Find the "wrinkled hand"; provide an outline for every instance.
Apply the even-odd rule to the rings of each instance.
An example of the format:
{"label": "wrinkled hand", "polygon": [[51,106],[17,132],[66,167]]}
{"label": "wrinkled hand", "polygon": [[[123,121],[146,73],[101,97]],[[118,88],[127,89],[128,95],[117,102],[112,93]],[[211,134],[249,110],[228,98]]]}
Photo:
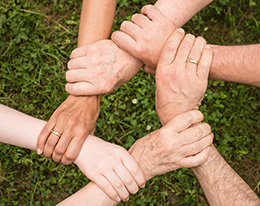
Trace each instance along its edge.
{"label": "wrinkled hand", "polygon": [[143,187],[145,183],[145,179],[138,165],[128,152],[123,148],[117,145],[106,142],[94,136],[89,135],[78,157],[75,162],[83,173],[91,180],[97,184],[109,197],[116,201],[120,201],[120,199],[127,201],[129,197],[129,192],[133,194],[138,191],[139,187]]}
{"label": "wrinkled hand", "polygon": [[[170,121],[175,116],[186,111],[198,109],[204,96],[204,94],[207,88],[208,76],[212,58],[212,51],[210,47],[206,46],[206,41],[201,37],[196,38],[190,34],[185,35],[183,29],[177,29],[171,36],[165,44],[161,54],[156,72],[156,109],[159,117],[163,125]],[[187,61],[187,59],[191,59],[197,61],[199,65]]]}
{"label": "wrinkled hand", "polygon": [[120,31],[115,31],[112,35],[112,40],[121,48],[129,53],[133,56],[139,59],[145,64],[144,68],[146,72],[154,74],[159,58],[162,48],[166,41],[170,35],[176,28],[176,27],[169,19],[165,17],[159,9],[154,6],[150,5],[145,5],[141,10],[141,14],[134,14],[131,19],[131,21],[125,21],[121,24]]}
{"label": "wrinkled hand", "polygon": [[[90,133],[94,130],[97,118],[98,118],[99,112],[100,97],[95,96],[91,97],[79,97],[69,96],[58,108],[53,114],[41,132],[38,138],[37,145],[37,150],[38,154],[44,153],[45,156],[52,159],[57,162],[61,161],[64,164],[69,164],[73,162],[77,157],[84,142],[89,133]],[[60,138],[56,135],[51,132],[53,130],[61,134]]]}
{"label": "wrinkled hand", "polygon": [[132,78],[139,70],[142,66],[142,63],[138,60],[130,55],[126,52],[118,47],[112,40],[102,40],[92,44],[78,48],[73,51],[71,55],[71,59],[68,63],[68,67],[69,71],[66,72],[66,79],[68,82],[65,89],[69,93],[73,95],[96,95],[108,93],[112,91],[126,82]]}
{"label": "wrinkled hand", "polygon": [[213,134],[211,134],[211,129],[209,125],[205,123],[200,124],[196,126],[190,127],[192,125],[201,122],[203,119],[203,114],[197,110],[193,110],[179,115],[174,118],[166,125],[160,129],[140,139],[131,147],[129,151],[133,158],[136,160],[145,176],[146,180],[148,180],[155,176],[184,167],[195,167],[203,163],[207,160],[209,153],[208,147],[212,144],[213,138]]}

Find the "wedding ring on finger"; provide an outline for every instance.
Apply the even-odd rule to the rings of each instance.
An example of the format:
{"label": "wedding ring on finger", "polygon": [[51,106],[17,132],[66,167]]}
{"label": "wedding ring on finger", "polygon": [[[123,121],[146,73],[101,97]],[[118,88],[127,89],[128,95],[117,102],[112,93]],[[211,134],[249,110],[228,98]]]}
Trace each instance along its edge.
{"label": "wedding ring on finger", "polygon": [[61,135],[59,132],[58,132],[52,129],[51,132],[53,134],[59,137],[60,139]]}
{"label": "wedding ring on finger", "polygon": [[193,59],[187,59],[186,62],[188,62],[198,65],[198,61],[197,61]]}

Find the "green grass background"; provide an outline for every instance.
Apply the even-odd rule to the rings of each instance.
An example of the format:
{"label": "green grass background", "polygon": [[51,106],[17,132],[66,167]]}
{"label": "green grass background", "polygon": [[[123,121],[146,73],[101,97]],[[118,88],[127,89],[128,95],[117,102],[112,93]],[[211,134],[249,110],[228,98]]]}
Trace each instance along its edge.
{"label": "green grass background", "polygon": [[[47,120],[67,95],[64,89],[65,81],[64,75],[71,51],[76,47],[81,2],[70,0],[2,0],[0,4],[0,68],[0,103],[16,109],[30,115]],[[214,143],[223,156],[259,196],[260,192],[260,111],[259,88],[220,81],[210,81],[203,103],[200,109],[205,114],[205,121],[210,124],[215,135]],[[88,181],[75,165],[65,166],[38,156],[36,152],[0,143],[0,205],[54,205],[83,187]],[[102,98],[100,117],[98,119],[96,135],[106,140],[129,148],[135,140],[159,128],[160,124],[156,114],[154,100],[155,85],[153,76],[140,71],[133,79],[112,93]],[[260,0],[220,0],[214,2],[191,19],[184,27],[186,31],[206,38],[210,44],[233,45],[260,43]],[[150,180],[144,189],[140,190],[136,195],[132,195],[128,203],[120,203],[124,205],[208,205],[207,201],[199,184],[190,169],[180,169]],[[129,20],[132,14],[138,12],[143,5],[155,2],[146,0],[117,0],[118,4],[114,26],[114,30],[118,29],[121,22],[125,19]],[[148,124],[153,128],[149,131],[145,130]],[[132,99],[137,99],[137,104],[132,103]]]}

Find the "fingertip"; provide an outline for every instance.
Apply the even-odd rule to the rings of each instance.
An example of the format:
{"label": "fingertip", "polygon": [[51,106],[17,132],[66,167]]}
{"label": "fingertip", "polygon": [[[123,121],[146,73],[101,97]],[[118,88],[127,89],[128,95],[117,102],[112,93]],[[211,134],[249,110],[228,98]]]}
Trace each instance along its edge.
{"label": "fingertip", "polygon": [[37,154],[40,155],[42,154],[42,150],[39,148],[37,148]]}
{"label": "fingertip", "polygon": [[185,34],[185,33],[184,29],[180,28],[177,28],[176,31],[177,32],[183,35]]}

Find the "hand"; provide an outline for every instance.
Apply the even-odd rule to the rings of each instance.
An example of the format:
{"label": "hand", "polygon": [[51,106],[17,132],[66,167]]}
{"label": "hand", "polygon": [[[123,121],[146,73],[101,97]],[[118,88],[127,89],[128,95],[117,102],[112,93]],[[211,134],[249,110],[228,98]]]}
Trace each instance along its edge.
{"label": "hand", "polygon": [[[159,117],[163,125],[170,121],[175,116],[186,111],[198,109],[204,96],[204,94],[207,88],[208,76],[212,58],[212,51],[210,47],[206,46],[206,41],[201,37],[196,38],[190,34],[185,35],[183,29],[177,29],[171,36],[165,44],[159,60],[158,66],[156,72],[156,109]],[[195,60],[199,65],[192,63],[187,60],[190,59]]]}
{"label": "hand", "polygon": [[146,72],[154,74],[159,58],[162,48],[166,41],[170,35],[176,28],[176,27],[170,20],[165,17],[159,9],[154,6],[150,5],[145,5],[141,10],[141,14],[134,14],[131,19],[131,21],[125,21],[121,24],[120,31],[115,31],[112,35],[112,40],[121,48],[129,53],[133,56],[139,59],[145,64],[144,68]]}
{"label": "hand", "polygon": [[127,151],[123,148],[114,144],[109,143],[102,140],[96,137],[90,135],[86,140],[78,157],[75,162],[83,173],[91,180],[97,184],[109,197],[116,201],[120,201],[120,199],[127,201],[129,197],[129,192],[133,194],[137,192],[140,187],[144,186],[145,182],[145,179],[138,165]]}
{"label": "hand", "polygon": [[147,181],[155,176],[184,167],[195,167],[203,163],[207,160],[209,153],[208,147],[212,144],[213,138],[213,134],[211,134],[211,129],[208,124],[204,123],[191,127],[191,125],[201,122],[203,119],[203,114],[196,110],[183,113],[177,116],[166,125],[160,129],[140,139],[130,148],[129,152],[139,165]]}
{"label": "hand", "polygon": [[[77,157],[84,142],[89,133],[94,130],[97,118],[98,118],[99,112],[100,97],[95,96],[89,97],[79,97],[69,96],[58,108],[53,114],[41,132],[38,138],[37,145],[37,153],[41,154],[43,151],[45,156],[52,159],[57,162],[61,161],[64,164],[69,164],[73,162]],[[61,134],[60,138],[56,135],[51,132],[53,130]]]}
{"label": "hand", "polygon": [[73,51],[71,55],[71,59],[68,63],[68,67],[69,71],[66,72],[66,78],[68,82],[66,85],[66,91],[73,95],[96,95],[108,93],[112,91],[126,82],[132,78],[139,70],[142,66],[142,63],[118,47],[110,40],[102,40],[92,44],[78,48]]}

